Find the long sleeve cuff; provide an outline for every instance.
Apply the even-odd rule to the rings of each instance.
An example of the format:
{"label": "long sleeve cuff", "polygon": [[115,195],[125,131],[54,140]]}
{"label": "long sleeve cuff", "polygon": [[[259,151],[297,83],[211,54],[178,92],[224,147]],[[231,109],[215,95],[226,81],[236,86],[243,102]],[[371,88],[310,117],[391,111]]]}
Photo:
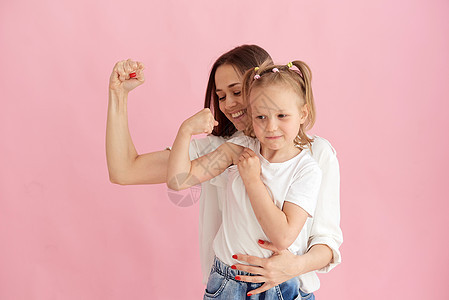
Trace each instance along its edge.
{"label": "long sleeve cuff", "polygon": [[318,244],[322,244],[326,245],[331,249],[333,254],[333,258],[331,262],[326,266],[325,267],[318,270],[315,272],[323,273],[327,273],[339,264],[341,263],[341,254],[339,250],[339,243],[335,240],[331,238],[325,237],[315,237],[310,243],[308,248],[307,251],[313,246]]}

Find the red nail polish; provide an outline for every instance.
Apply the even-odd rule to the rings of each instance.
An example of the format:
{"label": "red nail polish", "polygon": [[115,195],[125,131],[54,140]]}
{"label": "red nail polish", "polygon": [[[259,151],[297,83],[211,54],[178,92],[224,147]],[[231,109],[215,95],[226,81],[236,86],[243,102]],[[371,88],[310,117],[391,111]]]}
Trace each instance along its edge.
{"label": "red nail polish", "polygon": [[240,280],[241,279],[240,276],[235,276],[236,281],[237,280]]}
{"label": "red nail polish", "polygon": [[253,295],[250,293],[247,294],[248,297]]}
{"label": "red nail polish", "polygon": [[264,244],[265,242],[264,241],[259,239],[259,241],[258,239],[259,244]]}
{"label": "red nail polish", "polygon": [[233,255],[232,257],[233,259],[237,259],[237,255]]}
{"label": "red nail polish", "polygon": [[135,78],[136,77],[136,73],[134,72],[129,74],[130,78]]}
{"label": "red nail polish", "polygon": [[236,267],[237,266],[233,265],[232,264],[231,269],[236,269]]}

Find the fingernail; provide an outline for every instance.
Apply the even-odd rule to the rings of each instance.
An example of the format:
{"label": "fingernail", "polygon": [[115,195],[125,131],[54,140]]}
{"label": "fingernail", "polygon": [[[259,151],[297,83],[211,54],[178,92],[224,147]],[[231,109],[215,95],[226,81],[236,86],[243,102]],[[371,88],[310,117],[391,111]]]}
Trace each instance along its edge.
{"label": "fingernail", "polygon": [[264,244],[265,242],[263,240],[259,239],[258,242],[260,244]]}
{"label": "fingernail", "polygon": [[247,293],[248,298],[249,296],[253,296],[252,295],[251,293]]}
{"label": "fingernail", "polygon": [[233,265],[232,264],[231,269],[236,269],[236,267],[237,266]]}
{"label": "fingernail", "polygon": [[130,78],[132,78],[136,77],[136,73],[134,72],[129,74]]}
{"label": "fingernail", "polygon": [[237,255],[233,255],[232,257],[233,259],[237,259]]}
{"label": "fingernail", "polygon": [[241,279],[240,276],[235,276],[236,281],[237,280],[240,280]]}

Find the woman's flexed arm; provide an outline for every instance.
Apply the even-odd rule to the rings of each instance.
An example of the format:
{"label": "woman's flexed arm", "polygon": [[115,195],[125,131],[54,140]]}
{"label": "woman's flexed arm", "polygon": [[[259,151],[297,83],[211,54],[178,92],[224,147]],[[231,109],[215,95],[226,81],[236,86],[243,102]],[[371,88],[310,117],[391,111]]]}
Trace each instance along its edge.
{"label": "woman's flexed arm", "polygon": [[231,164],[236,163],[242,147],[231,143],[224,143],[214,151],[191,161],[189,157],[189,147],[191,136],[196,134],[205,133],[211,133],[214,126],[218,125],[209,109],[205,108],[182,123],[175,140],[170,155],[168,166],[167,185],[170,189],[179,190],[185,189],[197,184],[208,180],[222,173]]}
{"label": "woman's flexed arm", "polygon": [[[119,184],[147,184],[162,183],[166,181],[166,174],[169,152],[168,150],[161,151],[139,155],[136,150],[129,131],[127,110],[128,94],[131,90],[144,83],[144,64],[130,60],[117,62],[112,71],[109,83],[109,97],[106,136],[106,155],[110,181]],[[135,77],[130,77],[131,73],[135,73]]]}

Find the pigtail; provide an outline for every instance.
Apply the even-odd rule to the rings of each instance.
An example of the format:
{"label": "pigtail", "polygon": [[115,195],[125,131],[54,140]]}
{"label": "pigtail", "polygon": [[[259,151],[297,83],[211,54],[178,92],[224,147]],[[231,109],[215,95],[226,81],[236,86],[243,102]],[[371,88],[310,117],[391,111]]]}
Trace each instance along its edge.
{"label": "pigtail", "polygon": [[316,118],[316,112],[314,100],[311,83],[312,78],[312,74],[310,68],[305,62],[297,60],[291,63],[299,70],[298,74],[302,80],[302,91],[303,89],[305,103],[308,107],[309,112],[309,116],[305,124],[305,130],[310,130],[313,126],[315,122]]}
{"label": "pigtail", "polygon": [[249,98],[251,90],[255,75],[258,75],[257,71],[261,68],[257,67],[256,67],[246,71],[243,77],[242,86],[242,93],[243,101],[247,108],[247,112],[246,112],[249,117],[248,123],[245,129],[243,130],[245,135],[253,137],[255,137],[254,131],[252,123],[252,114],[251,107],[249,102]]}
{"label": "pigtail", "polygon": [[301,124],[298,134],[295,140],[296,145],[302,149],[308,147],[312,152],[312,146],[313,138],[309,138],[306,133],[306,131],[311,129],[315,123],[316,117],[316,111],[312,89],[311,83],[312,77],[311,69],[306,63],[302,61],[297,60],[292,62],[291,61],[291,66],[295,66],[298,70],[294,71],[298,76],[299,81],[302,92],[304,97],[305,105],[308,111],[308,115],[306,120],[304,124]]}

